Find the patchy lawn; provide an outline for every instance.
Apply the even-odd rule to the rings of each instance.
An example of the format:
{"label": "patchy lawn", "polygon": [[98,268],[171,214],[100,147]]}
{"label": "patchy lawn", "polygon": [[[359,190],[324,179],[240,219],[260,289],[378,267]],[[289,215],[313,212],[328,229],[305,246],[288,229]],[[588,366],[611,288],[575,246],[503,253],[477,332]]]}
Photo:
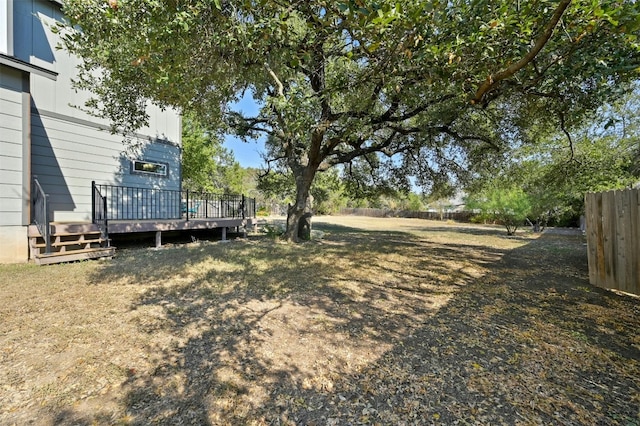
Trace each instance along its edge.
{"label": "patchy lawn", "polygon": [[640,304],[638,298],[606,292],[588,285],[585,241],[581,235],[544,234],[507,237],[501,228],[404,219],[317,218],[315,228],[324,231],[324,239],[293,246],[260,236],[229,242],[199,242],[157,249],[119,249],[116,259],[44,267],[0,264],[0,424],[274,424],[331,425],[364,424],[585,424],[640,425]]}

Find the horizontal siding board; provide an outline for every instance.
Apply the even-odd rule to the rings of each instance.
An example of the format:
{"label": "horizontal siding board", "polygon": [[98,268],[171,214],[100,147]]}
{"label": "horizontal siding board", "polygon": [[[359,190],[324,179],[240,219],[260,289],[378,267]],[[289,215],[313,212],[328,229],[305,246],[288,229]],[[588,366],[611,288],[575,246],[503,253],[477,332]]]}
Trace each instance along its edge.
{"label": "horizontal siding board", "polygon": [[22,186],[22,172],[20,171],[4,170],[0,170],[0,182],[10,185],[16,185],[20,187]]}
{"label": "horizontal siding board", "polygon": [[5,120],[10,122],[15,120],[18,124],[21,122],[22,110],[22,104],[21,93],[13,94],[13,92],[9,92],[10,94],[8,97],[6,91],[2,91],[5,93],[0,93],[0,109],[2,118],[0,118],[0,125],[6,125]]}
{"label": "horizontal siding board", "polygon": [[10,145],[9,144],[18,146],[21,150],[22,144],[22,129],[15,129],[1,128],[0,126],[0,155],[4,155],[6,151],[4,150],[9,148],[4,148],[4,144]]}
{"label": "horizontal siding board", "polygon": [[[34,134],[42,136],[46,135],[49,130],[54,129],[62,134],[66,135],[64,139],[79,142],[87,142],[84,138],[88,135],[92,135],[92,138],[97,138],[108,142],[120,150],[124,150],[125,146],[123,136],[119,134],[112,134],[109,129],[104,129],[105,125],[90,126],[70,120],[66,120],[54,117],[50,117],[34,112],[32,118]],[[150,142],[156,138],[152,135],[142,135],[143,139],[138,139],[139,142]],[[93,140],[89,140],[89,144],[93,144]]]}
{"label": "horizontal siding board", "polygon": [[150,177],[143,175],[139,175],[132,174],[123,176],[122,183],[125,186],[149,188],[154,188],[170,190],[177,190],[180,188],[178,183],[175,182],[175,180],[170,180],[167,178],[154,177]]}
{"label": "horizontal siding board", "polygon": [[[23,154],[23,149],[22,144],[0,141],[0,158],[7,157],[11,159],[10,161],[15,163],[17,159],[21,159]],[[16,137],[21,137],[20,133]],[[17,166],[21,166],[19,163]]]}
{"label": "horizontal siding board", "polygon": [[22,219],[22,212],[1,212],[0,217],[0,226],[14,226],[21,225]]}
{"label": "horizontal siding board", "polygon": [[70,157],[74,154],[83,153],[89,154],[98,157],[119,157],[124,147],[120,144],[114,143],[96,136],[92,137],[89,133],[75,140],[68,135],[52,128],[46,135],[42,135],[35,132],[32,133],[32,141],[34,148],[39,147],[47,147],[56,146],[60,151],[59,155]]}
{"label": "horizontal siding board", "polygon": [[58,165],[62,168],[68,168],[89,171],[97,170],[98,171],[103,170],[113,172],[116,170],[119,162],[114,158],[107,156],[100,156],[87,153],[77,152],[74,156],[72,152],[55,148],[55,154],[53,149],[40,146],[32,146],[32,152],[33,164],[45,166]]}
{"label": "horizontal siding board", "polygon": [[[103,130],[99,128],[85,125],[71,121],[67,121],[57,118],[44,116],[34,112],[32,118],[34,135],[52,138],[51,130],[55,130],[64,136],[64,140],[85,144],[92,146],[100,146],[106,143],[110,149],[116,149],[123,152],[126,147],[123,141],[123,136],[118,134],[112,134],[107,130]],[[155,137],[149,135],[141,139],[137,142],[147,143],[155,141]],[[177,145],[167,144],[163,144],[176,149],[178,149]],[[101,140],[100,143],[96,143],[96,139]]]}
{"label": "horizontal siding board", "polygon": [[[67,167],[65,170],[65,178],[70,182],[76,182],[77,185],[80,182],[90,182],[93,180],[100,183],[108,183],[112,184],[116,181],[120,181],[121,179],[118,174],[105,171],[97,171],[93,172],[89,176],[86,169],[76,169]],[[62,177],[60,167],[56,164],[53,165],[47,164],[48,165],[38,164],[33,166],[37,169],[38,173],[36,175],[43,180],[50,176],[55,177]],[[38,159],[42,161],[47,159]]]}
{"label": "horizontal siding board", "polygon": [[60,120],[40,116],[36,114],[32,114],[32,129],[34,136],[46,137],[48,138],[52,137],[51,132],[52,131],[64,136],[63,139],[80,143],[99,146],[95,140],[99,140],[103,143],[109,143],[115,146],[123,147],[122,137],[118,135],[113,135],[107,131],[94,127],[87,126],[79,123],[67,122],[66,123]]}
{"label": "horizontal siding board", "polygon": [[[56,193],[62,193],[67,192],[71,189],[73,189],[81,192],[85,191],[90,193],[90,188],[91,180],[75,180],[71,183],[62,176],[49,176],[37,175],[38,180],[43,187],[47,192]],[[55,188],[65,188],[65,190],[56,192]]]}
{"label": "horizontal siding board", "polygon": [[[0,177],[3,176],[2,173],[7,173],[11,174],[16,173],[21,173],[21,169],[20,164],[21,160],[13,158],[5,157],[0,157]],[[3,177],[0,181],[1,182],[15,184],[17,184],[15,180],[11,179],[5,181]]]}
{"label": "horizontal siding board", "polygon": [[0,211],[4,206],[4,202],[9,199],[16,200],[21,200],[22,196],[22,187],[18,185],[9,185],[5,183],[0,183],[0,199],[3,201],[0,201]]}
{"label": "horizontal siding board", "polygon": [[[0,213],[4,214],[5,213],[17,213],[21,212],[22,201],[21,198],[9,197],[2,197],[0,191],[0,209]],[[1,192],[2,190],[0,187]]]}
{"label": "horizontal siding board", "polygon": [[[51,155],[52,146],[56,148],[56,157],[60,159],[64,158],[73,159],[78,159],[81,153],[83,161],[94,162],[100,164],[104,164],[106,159],[111,162],[129,163],[131,158],[122,152],[123,146],[119,144],[99,143],[103,141],[94,139],[94,145],[86,143],[89,137],[85,137],[85,142],[80,143],[66,140],[62,137],[55,137],[45,138],[38,136],[33,137],[33,155]],[[171,146],[159,144],[148,144],[148,148],[141,155],[135,156],[133,158],[159,161],[178,164],[180,159],[180,152],[179,148]]]}
{"label": "horizontal siding board", "polygon": [[[78,158],[79,152],[90,157],[84,157],[88,161],[100,162],[100,164],[104,164],[104,158],[110,158],[115,160],[128,162],[128,158],[124,156],[122,150],[124,146],[119,143],[111,143],[108,141],[92,138],[88,135],[83,138],[83,142],[76,142],[63,138],[67,135],[59,135],[58,137],[48,136],[50,137],[34,136],[33,141],[33,151],[34,155],[50,155],[51,147],[56,146],[56,156],[59,158]],[[180,148],[173,146],[164,144],[150,143],[145,151],[140,155],[134,157],[174,163],[178,163],[180,156]],[[87,140],[93,140],[93,144],[87,143]]]}
{"label": "horizontal siding board", "polygon": [[125,179],[130,182],[139,184],[161,186],[179,187],[179,163],[163,158],[145,158],[152,161],[160,161],[169,163],[169,178],[148,175],[136,174],[129,175],[130,171],[130,160],[121,158],[113,158],[111,162],[108,158],[88,154],[82,155],[77,154],[70,158],[58,155],[59,150],[55,149],[56,155],[52,156],[52,150],[46,148],[33,146],[32,161],[35,175],[60,175],[63,169],[65,176],[89,179],[104,182],[122,183]]}
{"label": "horizontal siding board", "polygon": [[75,152],[80,151],[86,152],[92,148],[102,155],[109,155],[118,154],[123,151],[125,147],[121,140],[117,139],[117,136],[110,135],[109,133],[81,125],[76,125],[74,129],[65,130],[53,126],[47,127],[46,130],[37,124],[32,125],[32,136],[36,144],[51,144],[55,145],[62,144],[70,150]]}
{"label": "horizontal siding board", "polygon": [[1,66],[0,71],[0,226],[15,226],[22,225],[23,197],[24,190],[22,181],[23,155],[22,106],[23,98],[21,73]]}
{"label": "horizontal siding board", "polygon": [[[23,156],[22,107],[23,95],[21,90],[22,80],[20,73],[6,73],[3,67],[0,71],[0,108],[0,226],[15,226],[22,225],[23,217],[23,185],[22,178]],[[10,89],[4,88],[10,85]]]}

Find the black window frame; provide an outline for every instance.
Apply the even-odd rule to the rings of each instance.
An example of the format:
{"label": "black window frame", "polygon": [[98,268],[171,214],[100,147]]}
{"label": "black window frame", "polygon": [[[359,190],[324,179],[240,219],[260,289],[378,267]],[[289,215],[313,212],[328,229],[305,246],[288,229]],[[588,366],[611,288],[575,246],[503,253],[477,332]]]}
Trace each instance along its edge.
{"label": "black window frame", "polygon": [[[135,159],[131,161],[131,174],[136,174],[152,176],[164,178],[169,178],[169,163],[148,160],[140,159]],[[149,171],[141,170],[136,168],[136,164],[150,164],[156,166],[162,166],[164,169],[164,173],[160,173],[156,171]]]}

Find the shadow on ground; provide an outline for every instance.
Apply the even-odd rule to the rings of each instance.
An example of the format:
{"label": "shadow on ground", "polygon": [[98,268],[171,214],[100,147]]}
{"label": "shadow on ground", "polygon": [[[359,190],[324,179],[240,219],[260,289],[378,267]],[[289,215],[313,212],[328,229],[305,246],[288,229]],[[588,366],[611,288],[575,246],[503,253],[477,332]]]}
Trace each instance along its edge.
{"label": "shadow on ground", "polygon": [[[640,402],[640,318],[636,299],[603,291],[588,285],[585,250],[581,236],[545,235],[513,250],[462,244],[438,244],[400,232],[383,232],[328,226],[326,240],[291,246],[262,238],[224,244],[204,244],[153,251],[130,250],[93,277],[96,286],[123,280],[148,283],[131,309],[148,311],[149,320],[140,325],[141,331],[157,339],[146,350],[150,357],[148,370],[131,372],[122,386],[122,415],[131,424],[359,424],[490,423],[637,424]],[[56,422],[78,421],[77,412],[63,411]],[[114,415],[98,412],[92,420],[103,422]]]}

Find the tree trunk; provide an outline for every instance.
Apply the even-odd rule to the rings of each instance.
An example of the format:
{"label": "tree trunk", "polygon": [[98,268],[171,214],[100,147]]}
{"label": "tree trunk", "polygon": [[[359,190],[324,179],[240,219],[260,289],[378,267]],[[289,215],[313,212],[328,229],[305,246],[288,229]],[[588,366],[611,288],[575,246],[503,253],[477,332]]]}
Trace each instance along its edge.
{"label": "tree trunk", "polygon": [[296,175],[296,200],[293,205],[289,205],[287,213],[287,222],[284,237],[287,240],[293,242],[305,241],[311,238],[312,199],[310,189],[316,170],[306,167],[301,171],[300,175]]}

